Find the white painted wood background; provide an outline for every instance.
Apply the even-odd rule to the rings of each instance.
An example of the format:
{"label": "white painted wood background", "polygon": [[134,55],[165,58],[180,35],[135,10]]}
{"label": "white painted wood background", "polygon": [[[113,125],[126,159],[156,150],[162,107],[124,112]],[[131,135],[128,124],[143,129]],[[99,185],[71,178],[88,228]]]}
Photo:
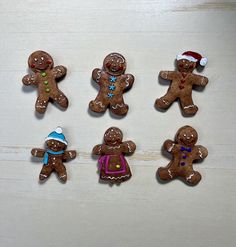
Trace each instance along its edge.
{"label": "white painted wood background", "polygon": [[[236,185],[235,142],[236,106],[235,102],[236,90],[235,68],[236,46],[236,1],[229,1],[123,0],[70,0],[43,0],[39,1],[29,0],[0,0],[0,47],[1,51],[0,76],[1,85],[0,92],[1,137],[0,142],[0,247],[79,247],[111,247],[161,246],[236,247]],[[209,83],[203,92],[193,92],[194,100],[199,107],[199,111],[195,117],[185,118],[181,115],[177,102],[165,113],[158,112],[153,107],[155,99],[166,92],[168,85],[158,84],[158,71],[174,69],[175,55],[188,50],[197,51],[209,58],[209,63],[201,73],[209,78]],[[108,113],[98,118],[88,112],[88,102],[96,97],[97,91],[91,82],[91,72],[93,68],[102,66],[103,57],[113,51],[121,52],[126,58],[128,66],[127,73],[133,73],[136,79],[132,90],[125,94],[125,101],[130,105],[130,110],[126,118],[116,119]],[[203,162],[195,165],[195,169],[201,172],[203,178],[200,184],[195,187],[189,187],[178,180],[163,185],[156,180],[155,175],[157,167],[168,164],[168,158],[162,155],[161,147],[165,139],[173,138],[178,128],[187,124],[192,125],[199,132],[199,143],[207,147],[210,155]],[[34,105],[36,98],[36,90],[22,87],[21,79],[27,72],[27,59],[30,53],[38,49],[46,50],[54,57],[55,65],[62,64],[68,68],[68,74],[59,86],[70,100],[70,106],[64,113],[50,103],[44,118],[34,114]],[[136,154],[128,158],[133,174],[132,180],[114,187],[98,183],[97,160],[91,157],[92,146],[101,142],[105,130],[111,126],[120,127],[124,133],[124,139],[132,139],[137,145]],[[42,164],[31,159],[30,150],[34,147],[43,147],[44,137],[58,125],[63,126],[70,148],[75,148],[80,155],[73,161],[66,164],[69,178],[67,184],[61,184],[54,175],[43,185],[38,183],[38,176]]]}

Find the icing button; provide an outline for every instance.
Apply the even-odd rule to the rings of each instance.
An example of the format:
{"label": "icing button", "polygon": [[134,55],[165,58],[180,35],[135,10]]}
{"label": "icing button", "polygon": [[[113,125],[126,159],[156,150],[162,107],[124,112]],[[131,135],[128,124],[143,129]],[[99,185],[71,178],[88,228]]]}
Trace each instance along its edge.
{"label": "icing button", "polygon": [[112,85],[108,87],[110,91],[111,90],[114,91],[116,87],[117,86]]}
{"label": "icing button", "polygon": [[113,93],[109,93],[107,94],[108,98],[111,98],[115,95]]}
{"label": "icing button", "polygon": [[47,85],[48,85],[48,81],[44,81],[44,84]]}
{"label": "icing button", "polygon": [[182,162],[180,163],[182,167],[183,166],[185,165],[185,162]]}
{"label": "icing button", "polygon": [[116,165],[116,168],[120,168],[120,165]]}
{"label": "icing button", "polygon": [[188,157],[185,155],[181,158],[186,159]]}
{"label": "icing button", "polygon": [[47,75],[46,72],[42,72],[41,75],[43,77],[45,77]]}
{"label": "icing button", "polygon": [[50,89],[48,88],[45,89],[46,92],[50,92]]}
{"label": "icing button", "polygon": [[118,79],[114,76],[111,76],[109,79],[110,82],[114,82]]}

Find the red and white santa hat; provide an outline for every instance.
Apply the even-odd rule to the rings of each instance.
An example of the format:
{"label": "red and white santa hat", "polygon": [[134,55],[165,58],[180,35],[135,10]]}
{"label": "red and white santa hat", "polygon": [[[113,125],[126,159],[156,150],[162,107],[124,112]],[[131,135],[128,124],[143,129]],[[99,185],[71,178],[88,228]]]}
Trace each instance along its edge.
{"label": "red and white santa hat", "polygon": [[185,59],[192,62],[195,62],[201,65],[201,66],[205,66],[206,65],[208,60],[206,59],[208,58],[203,57],[198,53],[191,51],[187,51],[181,54],[182,55],[177,55],[177,60]]}

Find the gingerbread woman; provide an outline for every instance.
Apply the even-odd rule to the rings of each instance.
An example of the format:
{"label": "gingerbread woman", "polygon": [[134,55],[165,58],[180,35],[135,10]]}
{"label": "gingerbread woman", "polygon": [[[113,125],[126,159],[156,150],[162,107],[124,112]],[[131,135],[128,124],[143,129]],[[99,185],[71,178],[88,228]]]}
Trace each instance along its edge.
{"label": "gingerbread woman", "polygon": [[121,130],[115,127],[110,127],[112,128],[107,129],[104,135],[104,144],[96,145],[93,149],[92,153],[95,155],[100,155],[99,162],[99,167],[100,179],[109,183],[114,184],[114,183],[118,184],[127,180],[131,178],[132,175],[128,164],[123,154],[131,154],[135,152],[136,146],[134,142],[128,141],[122,142],[123,136]]}
{"label": "gingerbread woman", "polygon": [[160,167],[157,171],[157,175],[163,180],[168,181],[173,179],[177,177],[181,177],[187,184],[192,185],[196,185],[201,179],[201,174],[198,172],[193,170],[193,164],[192,166],[193,161],[198,160],[204,159],[209,154],[206,148],[200,145],[195,145],[198,139],[198,135],[195,129],[189,126],[184,126],[177,131],[176,137],[176,141],[174,142],[170,140],[166,140],[163,146],[166,151],[172,154],[172,159],[170,163],[165,167]]}
{"label": "gingerbread woman", "polygon": [[74,159],[76,156],[76,151],[72,150],[68,151],[65,151],[67,146],[67,142],[63,133],[61,127],[57,127],[56,130],[50,133],[45,140],[47,148],[46,149],[42,149],[36,148],[32,149],[31,152],[33,156],[43,158],[43,167],[40,173],[39,178],[41,181],[47,179],[51,174],[54,170],[56,172],[59,178],[62,182],[66,182],[67,180],[67,174],[65,166],[63,165],[63,161],[66,161],[70,159]]}
{"label": "gingerbread woman", "polygon": [[50,99],[58,103],[61,107],[66,109],[68,106],[68,100],[66,96],[59,90],[57,84],[57,80],[65,76],[67,69],[63,66],[59,66],[53,67],[53,60],[51,56],[47,53],[43,51],[35,51],[29,56],[28,63],[30,69],[35,73],[29,74],[23,77],[22,81],[24,85],[28,86],[29,85],[33,85],[38,87],[38,97],[36,101],[35,108],[37,112],[43,114],[46,110],[47,106]]}
{"label": "gingerbread woman", "polygon": [[103,64],[103,70],[97,68],[93,70],[92,75],[93,80],[100,86],[99,92],[95,100],[94,100],[89,103],[89,107],[92,111],[97,112],[105,112],[108,107],[109,107],[111,111],[115,114],[120,115],[125,115],[128,111],[128,105],[124,103],[123,94],[126,91],[131,88],[134,82],[134,76],[130,74],[124,74],[126,67],[126,63],[125,59],[121,54],[115,53],[111,53],[105,57]]}
{"label": "gingerbread woman", "polygon": [[207,62],[207,59],[203,57],[199,54],[191,51],[187,51],[182,54],[177,56],[177,67],[178,71],[161,71],[159,75],[162,78],[166,80],[170,80],[171,84],[166,94],[161,98],[156,100],[155,105],[158,108],[162,109],[166,109],[177,99],[179,99],[182,110],[184,114],[189,115],[194,115],[198,111],[198,107],[193,103],[192,96],[192,91],[193,85],[204,86],[208,84],[208,78],[198,75],[192,73],[193,71],[198,65],[205,66]]}

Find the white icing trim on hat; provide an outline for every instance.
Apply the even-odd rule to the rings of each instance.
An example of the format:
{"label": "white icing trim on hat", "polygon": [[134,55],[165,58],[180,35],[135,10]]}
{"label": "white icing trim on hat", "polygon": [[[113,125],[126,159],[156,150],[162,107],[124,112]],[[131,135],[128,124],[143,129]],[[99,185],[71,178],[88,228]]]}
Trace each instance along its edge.
{"label": "white icing trim on hat", "polygon": [[62,129],[59,125],[55,130],[56,133],[61,134],[62,133]]}
{"label": "white icing trim on hat", "polygon": [[195,58],[191,56],[183,55],[177,55],[176,59],[178,60],[185,59],[192,62],[196,62],[199,61]]}
{"label": "white icing trim on hat", "polygon": [[68,145],[67,141],[65,139],[65,141],[61,139],[52,137],[49,137],[45,138],[45,141],[52,140],[56,140],[65,144]]}

